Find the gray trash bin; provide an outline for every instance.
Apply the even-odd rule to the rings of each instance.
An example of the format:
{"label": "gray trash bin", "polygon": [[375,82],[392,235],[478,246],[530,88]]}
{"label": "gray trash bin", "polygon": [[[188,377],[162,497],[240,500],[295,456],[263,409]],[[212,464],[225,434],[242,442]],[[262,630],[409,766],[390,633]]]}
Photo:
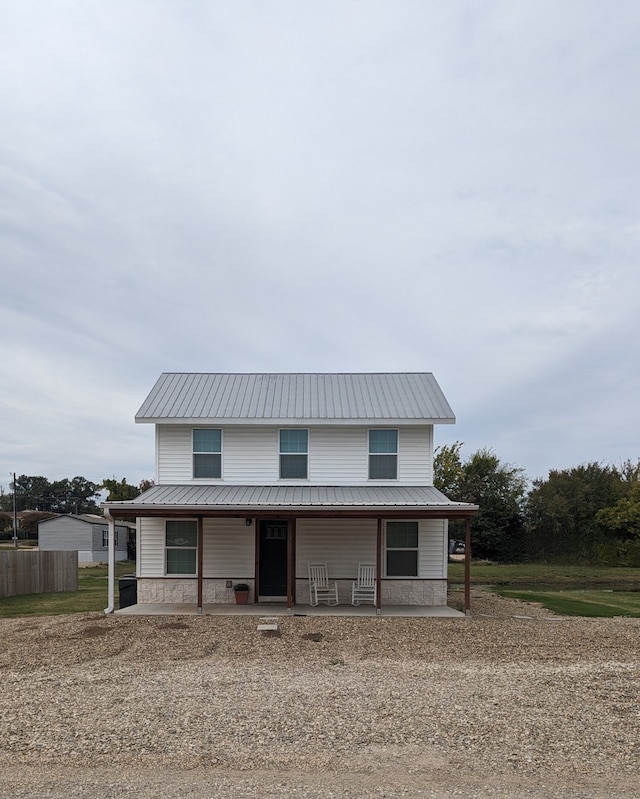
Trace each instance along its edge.
{"label": "gray trash bin", "polygon": [[119,608],[122,609],[137,604],[137,580],[136,575],[122,575],[119,580]]}

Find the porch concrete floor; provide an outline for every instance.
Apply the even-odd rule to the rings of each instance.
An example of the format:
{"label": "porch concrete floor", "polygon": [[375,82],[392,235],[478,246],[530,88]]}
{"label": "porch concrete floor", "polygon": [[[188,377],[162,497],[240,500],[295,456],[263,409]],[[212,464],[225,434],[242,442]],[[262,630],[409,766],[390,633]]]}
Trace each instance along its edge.
{"label": "porch concrete floor", "polygon": [[[259,617],[274,616],[376,616],[376,609],[370,605],[363,605],[356,607],[349,605],[325,606],[295,605],[290,611],[284,604],[241,604],[205,604],[202,609],[202,615],[247,615]],[[447,606],[382,606],[380,615],[386,617],[408,617],[465,618],[465,614]],[[115,611],[115,615],[197,615],[197,608],[195,604],[158,604],[146,603],[134,605]]]}

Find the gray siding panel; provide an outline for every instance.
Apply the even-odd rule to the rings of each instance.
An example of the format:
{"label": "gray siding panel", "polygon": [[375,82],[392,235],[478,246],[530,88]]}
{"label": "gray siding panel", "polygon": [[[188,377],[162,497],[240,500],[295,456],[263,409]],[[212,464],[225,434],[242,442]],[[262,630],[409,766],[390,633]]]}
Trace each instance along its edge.
{"label": "gray siding panel", "polygon": [[38,547],[44,551],[71,551],[75,550],[92,551],[92,525],[84,521],[66,516],[56,517],[40,523],[38,527]]}
{"label": "gray siding panel", "polygon": [[[103,534],[108,528],[106,522],[103,524],[87,521],[87,517],[60,516],[46,520],[38,525],[38,548],[43,551],[78,551],[79,562],[102,562],[107,560],[108,554],[108,547],[103,547]],[[128,531],[126,527],[121,525],[116,525],[118,540],[115,557],[119,560],[126,560]]]}

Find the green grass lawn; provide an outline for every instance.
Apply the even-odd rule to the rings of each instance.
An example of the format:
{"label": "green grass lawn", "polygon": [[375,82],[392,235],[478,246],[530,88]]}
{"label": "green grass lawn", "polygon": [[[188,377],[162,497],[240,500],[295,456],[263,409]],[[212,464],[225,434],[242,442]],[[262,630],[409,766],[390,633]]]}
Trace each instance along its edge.
{"label": "green grass lawn", "polygon": [[[0,618],[6,618],[22,616],[40,616],[87,612],[102,612],[108,605],[108,571],[106,566],[79,568],[79,591],[42,594],[32,594],[8,597],[0,599]],[[118,587],[117,578],[124,574],[135,573],[135,563],[128,561],[116,563],[116,608],[118,603]]]}
{"label": "green grass lawn", "polygon": [[495,592],[506,597],[514,598],[528,602],[538,602],[553,613],[566,616],[599,617],[616,617],[620,616],[640,618],[640,592],[608,591],[570,591],[563,592],[555,591],[541,592],[500,589]]}
{"label": "green grass lawn", "polygon": [[[619,616],[640,617],[640,569],[622,567],[618,568],[583,565],[532,564],[501,564],[471,563],[471,581],[473,585],[489,586],[500,595],[529,602],[538,602],[553,613],[564,615],[594,617],[610,617]],[[450,563],[449,568],[449,582],[452,587],[464,582],[464,563]]]}
{"label": "green grass lawn", "polygon": [[[607,588],[627,585],[640,588],[640,568],[616,567],[604,567],[584,565],[566,565],[535,563],[513,564],[471,563],[471,583],[475,585],[510,586],[524,586],[531,587],[539,585],[552,588],[602,586]],[[448,572],[450,585],[464,584],[464,564],[459,562],[449,564]]]}

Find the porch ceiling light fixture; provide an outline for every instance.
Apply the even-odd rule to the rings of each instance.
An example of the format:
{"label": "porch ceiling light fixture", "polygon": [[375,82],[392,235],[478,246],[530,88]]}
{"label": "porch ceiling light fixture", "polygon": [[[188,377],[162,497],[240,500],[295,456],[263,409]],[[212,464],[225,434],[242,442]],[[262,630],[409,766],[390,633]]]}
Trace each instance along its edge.
{"label": "porch ceiling light fixture", "polygon": [[252,525],[252,518],[248,517],[245,520],[245,524],[248,528],[249,527]]}

